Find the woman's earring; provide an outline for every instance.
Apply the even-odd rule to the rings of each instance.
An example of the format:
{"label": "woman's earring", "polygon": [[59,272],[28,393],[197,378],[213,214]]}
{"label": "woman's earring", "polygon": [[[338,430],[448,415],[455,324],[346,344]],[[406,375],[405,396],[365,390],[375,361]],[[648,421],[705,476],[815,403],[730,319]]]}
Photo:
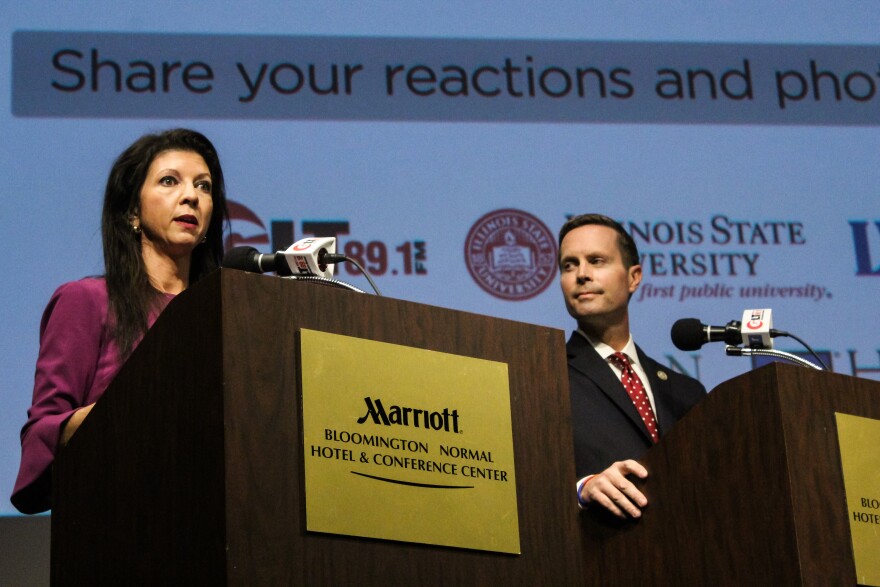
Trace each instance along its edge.
{"label": "woman's earring", "polygon": [[136,223],[132,223],[131,227],[134,234],[136,235],[140,235],[142,231],[140,225]]}

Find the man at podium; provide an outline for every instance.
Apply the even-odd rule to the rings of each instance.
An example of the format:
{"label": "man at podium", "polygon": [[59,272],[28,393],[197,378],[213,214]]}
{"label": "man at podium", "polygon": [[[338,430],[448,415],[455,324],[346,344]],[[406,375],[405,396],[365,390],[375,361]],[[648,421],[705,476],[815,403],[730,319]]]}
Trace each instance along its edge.
{"label": "man at podium", "polygon": [[601,507],[620,518],[638,518],[648,501],[628,477],[647,478],[648,472],[636,460],[706,394],[705,387],[696,379],[668,370],[645,354],[634,342],[630,332],[628,309],[629,300],[640,284],[642,276],[637,247],[633,239],[618,222],[601,214],[586,214],[570,218],[559,232],[560,282],[567,308],[578,327],[567,343],[573,431],[577,477],[577,496],[580,507]]}

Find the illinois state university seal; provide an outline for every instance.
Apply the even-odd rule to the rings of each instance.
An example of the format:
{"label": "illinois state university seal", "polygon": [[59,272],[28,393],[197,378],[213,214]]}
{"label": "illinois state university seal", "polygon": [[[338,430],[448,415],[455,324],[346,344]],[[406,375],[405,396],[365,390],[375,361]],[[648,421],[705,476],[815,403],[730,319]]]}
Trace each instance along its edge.
{"label": "illinois state university seal", "polygon": [[531,214],[515,209],[503,209],[490,212],[479,219],[471,228],[465,241],[465,263],[472,277],[479,286],[491,295],[508,300],[523,300],[531,298],[542,292],[555,279],[557,262],[557,246],[554,237],[543,222]]}

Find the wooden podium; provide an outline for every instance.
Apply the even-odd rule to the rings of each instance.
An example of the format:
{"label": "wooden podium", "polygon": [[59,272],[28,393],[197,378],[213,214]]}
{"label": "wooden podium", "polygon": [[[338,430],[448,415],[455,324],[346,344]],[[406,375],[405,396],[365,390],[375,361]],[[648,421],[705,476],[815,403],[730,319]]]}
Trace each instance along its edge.
{"label": "wooden podium", "polygon": [[[573,505],[574,471],[563,333],[557,330],[277,278],[222,269],[181,294],[166,309],[56,462],[52,527],[52,583],[56,585],[490,585],[575,585],[583,581],[578,511]],[[300,410],[298,332],[303,328],[502,362],[508,364],[521,555],[515,555],[306,532],[305,525],[302,420]]]}
{"label": "wooden podium", "polygon": [[640,460],[648,470],[651,478],[640,484],[650,504],[638,523],[614,524],[586,512],[582,514],[584,566],[592,584],[607,586],[749,585],[786,586],[857,585],[834,412],[880,419],[880,382],[774,363],[721,384]]}

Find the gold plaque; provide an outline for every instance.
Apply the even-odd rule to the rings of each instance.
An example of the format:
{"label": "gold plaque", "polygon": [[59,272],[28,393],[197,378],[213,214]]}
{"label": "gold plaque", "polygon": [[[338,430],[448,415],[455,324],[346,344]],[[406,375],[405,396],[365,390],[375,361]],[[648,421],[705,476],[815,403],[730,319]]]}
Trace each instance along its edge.
{"label": "gold plaque", "polygon": [[329,533],[520,554],[519,534],[507,364],[304,329],[301,333],[301,348],[307,530]]}
{"label": "gold plaque", "polygon": [[835,413],[837,426],[855,565],[858,585],[880,586],[880,447],[880,420],[861,417],[839,413]]}

